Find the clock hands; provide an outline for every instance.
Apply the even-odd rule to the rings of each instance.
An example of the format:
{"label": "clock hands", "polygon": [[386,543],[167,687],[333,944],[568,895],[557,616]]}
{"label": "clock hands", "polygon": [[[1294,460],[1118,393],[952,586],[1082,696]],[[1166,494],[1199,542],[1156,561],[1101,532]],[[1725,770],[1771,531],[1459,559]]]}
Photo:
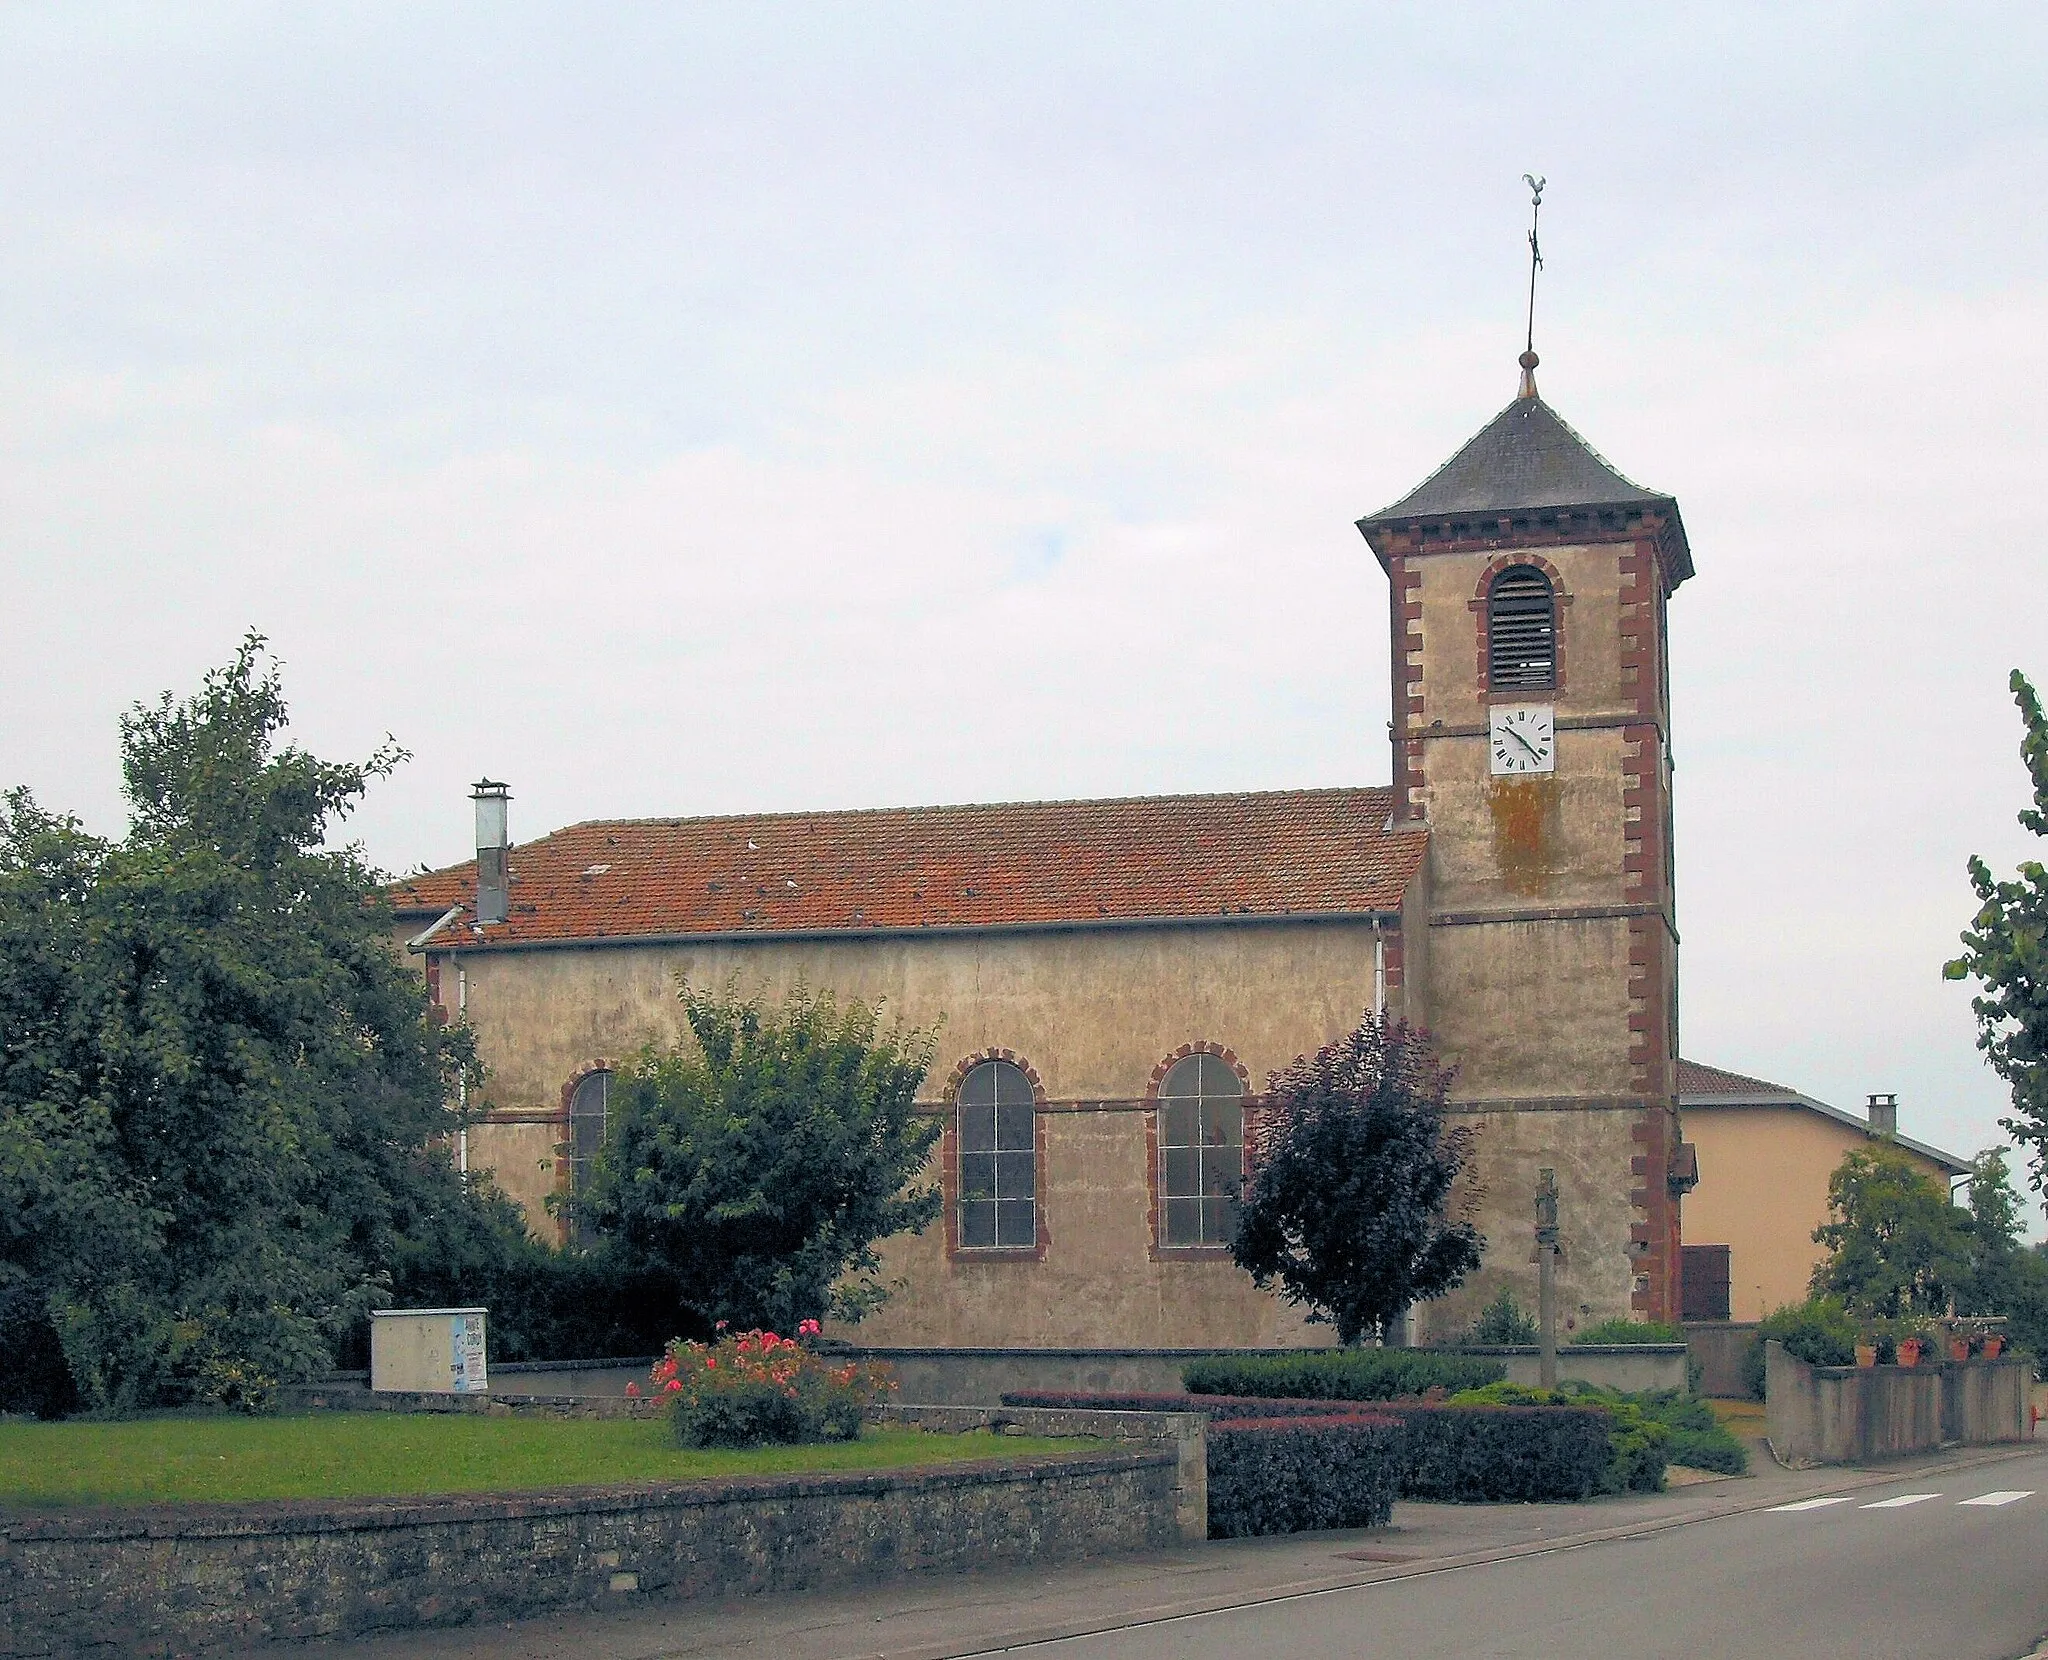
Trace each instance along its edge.
{"label": "clock hands", "polygon": [[1542,757],[1514,725],[1504,725],[1504,729],[1528,753],[1531,759],[1540,761]]}

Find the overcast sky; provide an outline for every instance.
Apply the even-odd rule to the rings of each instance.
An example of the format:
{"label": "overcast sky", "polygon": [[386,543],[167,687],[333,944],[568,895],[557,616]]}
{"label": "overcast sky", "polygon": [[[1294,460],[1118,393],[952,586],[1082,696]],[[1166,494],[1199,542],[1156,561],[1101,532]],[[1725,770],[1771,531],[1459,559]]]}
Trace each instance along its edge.
{"label": "overcast sky", "polygon": [[1904,1131],[1966,1155],[1997,1140],[2004,1093],[1975,1052],[1967,992],[1938,973],[1971,911],[1964,857],[2030,857],[2008,670],[2048,679],[2038,518],[2048,420],[2048,8],[2021,6],[897,6],[22,6],[0,8],[0,774],[115,832],[117,713],[164,688],[187,692],[255,626],[282,657],[298,739],[328,756],[364,755],[389,731],[416,756],[354,823],[392,872],[466,856],[472,778],[509,779],[519,837],[594,817],[1386,782],[1385,581],[1350,521],[1401,496],[1509,400],[1521,343],[1528,169],[1548,176],[1538,340],[1545,397],[1633,480],[1680,497],[1699,571],[1672,606],[1684,1048],[1848,1106],[1896,1089]]}

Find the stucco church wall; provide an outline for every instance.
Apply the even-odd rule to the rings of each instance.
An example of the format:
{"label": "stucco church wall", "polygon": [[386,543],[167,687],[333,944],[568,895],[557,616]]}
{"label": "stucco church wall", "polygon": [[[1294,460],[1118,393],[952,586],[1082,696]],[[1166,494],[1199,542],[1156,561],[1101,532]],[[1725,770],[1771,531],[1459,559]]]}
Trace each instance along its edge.
{"label": "stucco church wall", "polygon": [[[568,1088],[596,1062],[624,1063],[644,1044],[671,1045],[682,1035],[677,979],[781,995],[801,977],[815,988],[874,1002],[912,1026],[939,1025],[939,1051],[924,1093],[935,1111],[958,1062],[998,1048],[1016,1054],[1036,1073],[1045,1094],[1043,1200],[1049,1243],[1040,1262],[948,1257],[943,1224],[884,1248],[885,1275],[906,1282],[890,1306],[859,1328],[862,1341],[899,1344],[1122,1346],[1280,1345],[1328,1340],[1274,1297],[1258,1293],[1227,1259],[1159,1258],[1152,1252],[1145,1097],[1157,1067],[1183,1045],[1209,1043],[1231,1050],[1256,1091],[1271,1071],[1349,1030],[1374,1001],[1374,932],[1368,923],[1237,924],[466,953],[468,1016],[492,1071],[482,1093],[490,1115],[471,1131],[471,1161],[526,1205],[535,1231],[554,1238],[557,1228],[539,1207],[562,1179],[553,1159]],[[1402,936],[1389,927],[1381,936],[1398,971]],[[1389,1006],[1403,1012],[1401,974],[1393,973]],[[442,969],[444,999],[456,971]]]}
{"label": "stucco church wall", "polygon": [[1506,921],[1431,928],[1430,997],[1440,1055],[1459,1070],[1453,1093],[1462,1098],[1576,1098],[1630,1095],[1632,1071],[1629,1056],[1629,930],[1626,918],[1595,918],[1564,921]]}
{"label": "stucco church wall", "polygon": [[1538,1168],[1554,1168],[1559,1190],[1560,1251],[1556,1283],[1561,1331],[1631,1313],[1632,1267],[1629,1244],[1635,1213],[1630,1201],[1631,1128],[1638,1114],[1630,1110],[1579,1107],[1475,1110],[1463,1116],[1476,1128],[1471,1169],[1479,1200],[1471,1217],[1489,1240],[1483,1270],[1457,1291],[1417,1310],[1418,1332],[1424,1342],[1449,1341],[1463,1333],[1488,1301],[1506,1287],[1532,1315],[1537,1308],[1538,1276],[1534,1237],[1534,1179]]}

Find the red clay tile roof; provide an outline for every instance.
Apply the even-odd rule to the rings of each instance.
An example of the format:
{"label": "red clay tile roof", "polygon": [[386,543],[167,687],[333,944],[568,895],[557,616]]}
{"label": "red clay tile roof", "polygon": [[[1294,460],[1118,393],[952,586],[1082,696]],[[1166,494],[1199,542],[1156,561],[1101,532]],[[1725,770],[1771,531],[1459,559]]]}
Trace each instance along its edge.
{"label": "red clay tile roof", "polygon": [[1682,1096],[1692,1095],[1755,1098],[1762,1096],[1796,1097],[1801,1093],[1786,1086],[1754,1078],[1684,1059],[1677,1061],[1677,1093]]}
{"label": "red clay tile roof", "polygon": [[[852,932],[1396,911],[1424,856],[1425,832],[1388,830],[1392,791],[1360,788],[1241,794],[583,823],[513,849],[509,921],[480,943],[463,918],[434,939],[447,948],[646,936],[768,932]],[[474,862],[398,882],[386,890],[402,917],[434,916],[474,902]]]}

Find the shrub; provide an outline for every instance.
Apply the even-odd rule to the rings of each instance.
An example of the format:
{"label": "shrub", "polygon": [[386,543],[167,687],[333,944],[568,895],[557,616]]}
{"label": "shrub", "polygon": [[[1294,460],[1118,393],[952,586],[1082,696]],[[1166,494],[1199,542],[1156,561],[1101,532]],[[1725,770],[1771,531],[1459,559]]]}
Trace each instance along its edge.
{"label": "shrub", "polygon": [[1466,1343],[1483,1346],[1524,1346],[1538,1341],[1539,1331],[1536,1319],[1522,1310],[1510,1290],[1503,1287],[1495,1299],[1484,1308],[1464,1339]]}
{"label": "shrub", "polygon": [[1581,1385],[1549,1390],[1502,1382],[1452,1397],[1451,1406],[1581,1407],[1599,1411],[1607,1416],[1607,1455],[1596,1489],[1602,1492],[1663,1491],[1671,1431],[1646,1411],[1641,1401],[1616,1391]]}
{"label": "shrub", "polygon": [[1761,1322],[1744,1358],[1744,1381],[1752,1399],[1762,1400],[1765,1393],[1765,1341],[1775,1339],[1783,1343],[1788,1353],[1810,1365],[1853,1365],[1858,1326],[1839,1301],[1823,1296],[1800,1304],[1782,1306]]}
{"label": "shrub", "polygon": [[1569,1341],[1575,1345],[1681,1344],[1687,1340],[1681,1327],[1667,1322],[1634,1320],[1626,1317],[1614,1317],[1579,1331]]}
{"label": "shrub", "polygon": [[[678,1444],[688,1447],[732,1447],[859,1438],[866,1406],[896,1385],[887,1367],[875,1362],[833,1362],[799,1341],[760,1331],[723,1336],[713,1345],[675,1340],[649,1377],[653,1392],[672,1397],[671,1426]],[[813,1320],[799,1326],[800,1337],[814,1337],[819,1329]]]}
{"label": "shrub", "polygon": [[[1404,1427],[1401,1497],[1462,1502],[1507,1502],[1584,1499],[1601,1490],[1611,1458],[1609,1413],[1599,1406],[1476,1406],[1381,1402],[1356,1415],[1390,1419]],[[1074,1409],[1202,1413],[1218,1426],[1249,1419],[1332,1416],[1329,1403],[1302,1399],[1265,1399],[1208,1395],[1093,1394],[1085,1392],[1039,1391],[1005,1393],[1004,1405]]]}
{"label": "shrub", "polygon": [[1352,1414],[1239,1419],[1218,1424],[1210,1430],[1208,1445],[1209,1535],[1218,1538],[1386,1525],[1402,1478],[1404,1431],[1385,1417]]}
{"label": "shrub", "polygon": [[1435,1387],[1451,1392],[1480,1386],[1504,1377],[1506,1368],[1497,1361],[1417,1350],[1345,1349],[1304,1351],[1300,1355],[1215,1357],[1194,1361],[1183,1370],[1184,1385],[1192,1394],[1335,1400],[1383,1400],[1420,1395]]}
{"label": "shrub", "polygon": [[1462,1404],[1401,1406],[1391,1410],[1406,1430],[1403,1497],[1456,1502],[1525,1502],[1584,1499],[1604,1490],[1612,1458],[1610,1414],[1600,1408]]}

